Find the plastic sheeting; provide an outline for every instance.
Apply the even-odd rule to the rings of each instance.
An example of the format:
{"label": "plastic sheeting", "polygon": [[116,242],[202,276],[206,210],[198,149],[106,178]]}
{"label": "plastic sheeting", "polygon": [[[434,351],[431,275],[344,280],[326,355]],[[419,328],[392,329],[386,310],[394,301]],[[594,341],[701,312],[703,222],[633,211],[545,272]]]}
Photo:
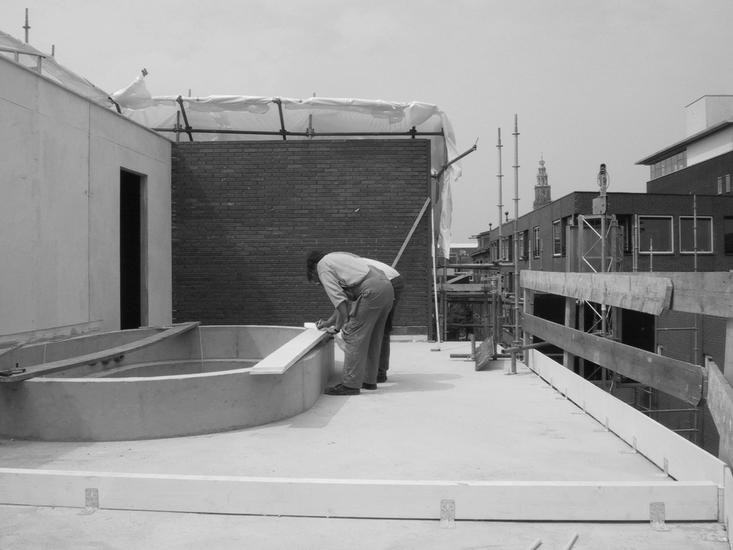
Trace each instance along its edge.
{"label": "plastic sheeting", "polygon": [[[458,156],[453,128],[446,114],[435,105],[419,102],[400,103],[377,100],[313,97],[305,99],[241,96],[211,96],[200,98],[181,98],[189,126],[195,141],[211,141],[283,139],[282,128],[286,130],[288,139],[332,139],[336,133],[340,139],[397,138],[401,132],[407,140],[413,127],[420,138],[431,139],[431,170],[434,175],[439,175],[437,201],[433,206],[436,243],[443,255],[448,259],[451,236],[452,198],[451,188],[461,175],[460,163],[447,164]],[[58,64],[54,58],[0,30],[0,54],[21,64],[64,87],[104,107],[120,110],[123,116],[175,139],[177,134],[168,132],[184,123],[177,96],[152,96],[147,89],[143,74],[111,96],[82,77]],[[176,137],[189,139],[184,128]],[[422,205],[416,204],[415,213],[419,212]],[[423,133],[435,133],[441,135],[427,135]]]}
{"label": "plastic sheeting", "polygon": [[45,77],[70,90],[99,104],[109,108],[114,107],[107,93],[94,85],[84,78],[76,74],[57,63],[54,58],[0,30],[0,54],[38,72]]}
{"label": "plastic sheeting", "polygon": [[[180,97],[184,109],[181,113],[178,96],[152,96],[148,91],[142,74],[129,85],[111,95],[127,118],[173,137],[173,129],[178,128],[177,138],[188,140],[188,135],[183,127],[188,121],[194,141],[214,141],[284,139],[281,130],[285,129],[287,139],[332,139],[397,138],[401,132],[407,139],[413,127],[419,138],[431,139],[431,167],[433,175],[439,175],[437,204],[433,205],[437,227],[435,231],[438,246],[445,258],[449,257],[451,234],[452,199],[451,188],[461,175],[460,162],[445,166],[458,156],[453,129],[447,115],[435,105],[419,102],[402,103],[377,100],[314,97],[305,99],[242,96]],[[419,135],[421,133],[435,133],[441,135]],[[416,204],[416,216],[422,206]]]}

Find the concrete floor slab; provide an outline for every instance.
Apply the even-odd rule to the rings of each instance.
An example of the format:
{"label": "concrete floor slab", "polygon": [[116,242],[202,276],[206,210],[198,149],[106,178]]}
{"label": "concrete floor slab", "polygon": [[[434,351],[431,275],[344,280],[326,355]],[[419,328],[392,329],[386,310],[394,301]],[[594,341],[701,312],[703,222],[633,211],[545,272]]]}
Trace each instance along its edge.
{"label": "concrete floor slab", "polygon": [[[285,421],[233,432],[159,440],[91,443],[0,440],[0,467],[150,474],[214,475],[371,480],[460,480],[510,482],[656,482],[668,479],[663,472],[521,365],[517,375],[505,376],[502,364],[477,373],[472,361],[450,358],[451,353],[469,353],[469,343],[442,343],[438,352],[432,342],[394,342],[391,379],[374,391],[348,397],[322,396],[312,409]],[[540,539],[546,548],[564,548],[576,532],[580,536],[573,549],[594,548],[722,550],[729,547],[722,523],[668,523],[665,532],[652,529],[649,523],[568,523],[457,521],[449,528],[439,521],[310,518],[103,510],[87,513],[79,509],[0,505],[0,549],[68,548],[146,549],[186,548],[341,549],[347,547],[373,549],[525,549]]]}
{"label": "concrete floor slab", "polygon": [[357,550],[526,550],[539,540],[547,550],[564,549],[578,535],[572,550],[729,550],[724,528],[719,523],[694,523],[668,524],[666,532],[652,529],[649,523],[546,523],[524,522],[457,522],[449,529],[438,521],[391,520],[370,520],[188,514],[102,510],[89,515],[74,509],[0,506],[0,547],[4,550],[199,550],[203,548],[211,550],[342,550],[346,548]]}
{"label": "concrete floor slab", "polygon": [[392,344],[393,366],[387,382],[374,391],[362,391],[362,395],[345,397],[322,396],[312,409],[285,421],[232,432],[158,440],[83,443],[0,440],[0,467],[147,473],[359,479],[550,481],[656,481],[665,478],[660,470],[529,371],[521,365],[517,375],[506,376],[501,365],[486,371],[476,372],[472,361],[450,358],[450,354],[470,351],[467,343],[442,343],[440,351],[430,351],[436,346],[428,342],[396,342]]}

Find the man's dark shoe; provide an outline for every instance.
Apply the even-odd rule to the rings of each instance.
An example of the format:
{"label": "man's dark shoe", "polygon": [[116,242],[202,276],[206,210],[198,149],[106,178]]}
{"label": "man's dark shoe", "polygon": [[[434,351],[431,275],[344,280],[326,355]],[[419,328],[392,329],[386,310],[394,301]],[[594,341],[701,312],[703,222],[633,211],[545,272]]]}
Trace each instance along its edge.
{"label": "man's dark shoe", "polygon": [[356,395],[360,394],[360,388],[352,388],[345,386],[342,384],[337,384],[336,386],[330,387],[325,390],[325,394],[330,395]]}
{"label": "man's dark shoe", "polygon": [[362,384],[362,389],[369,390],[376,390],[378,386],[377,385],[376,383],[366,383],[366,382]]}
{"label": "man's dark shoe", "polygon": [[387,381],[387,374],[385,373],[379,372],[377,378],[377,383],[383,383]]}

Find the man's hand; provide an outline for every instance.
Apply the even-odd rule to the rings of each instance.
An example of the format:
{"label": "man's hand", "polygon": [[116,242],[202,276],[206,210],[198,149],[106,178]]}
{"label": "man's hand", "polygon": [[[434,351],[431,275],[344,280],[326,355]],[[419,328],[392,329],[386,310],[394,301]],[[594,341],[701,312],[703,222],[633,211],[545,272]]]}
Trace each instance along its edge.
{"label": "man's hand", "polygon": [[319,319],[316,323],[316,328],[322,330],[331,334],[335,334],[340,331],[334,326],[327,323],[329,322]]}

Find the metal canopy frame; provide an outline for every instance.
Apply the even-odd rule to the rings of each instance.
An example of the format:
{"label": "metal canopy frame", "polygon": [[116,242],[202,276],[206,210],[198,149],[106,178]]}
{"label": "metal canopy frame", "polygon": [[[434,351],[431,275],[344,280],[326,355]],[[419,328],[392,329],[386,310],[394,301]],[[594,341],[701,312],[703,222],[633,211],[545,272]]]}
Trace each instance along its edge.
{"label": "metal canopy frame", "polygon": [[[414,125],[408,131],[392,132],[318,132],[311,126],[304,132],[289,131],[286,127],[281,99],[277,98],[271,100],[277,105],[280,124],[280,129],[276,131],[256,130],[243,130],[194,128],[190,125],[184,103],[183,97],[179,95],[176,99],[184,125],[182,127],[178,122],[173,128],[159,127],[151,128],[155,131],[160,132],[176,133],[176,141],[179,141],[181,133],[187,133],[190,142],[194,142],[193,133],[210,134],[255,135],[281,136],[284,142],[289,136],[310,138],[319,137],[371,137],[390,136],[415,138],[421,136],[436,136],[445,137],[443,128],[438,132],[418,131]],[[440,174],[451,164],[476,149],[475,144],[473,148],[443,167]]]}

